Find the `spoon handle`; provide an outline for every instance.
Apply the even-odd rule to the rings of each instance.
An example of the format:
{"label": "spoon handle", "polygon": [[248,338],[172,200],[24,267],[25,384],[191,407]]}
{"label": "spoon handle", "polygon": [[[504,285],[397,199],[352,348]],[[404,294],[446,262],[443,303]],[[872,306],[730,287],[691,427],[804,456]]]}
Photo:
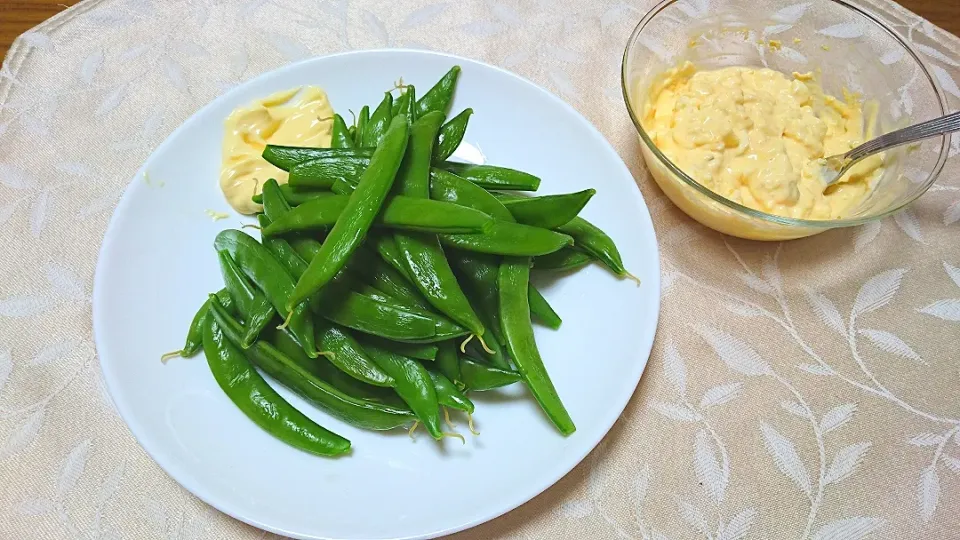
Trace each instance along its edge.
{"label": "spoon handle", "polygon": [[846,153],[844,157],[853,163],[867,156],[893,147],[960,130],[960,110],[953,113],[887,133],[858,146]]}

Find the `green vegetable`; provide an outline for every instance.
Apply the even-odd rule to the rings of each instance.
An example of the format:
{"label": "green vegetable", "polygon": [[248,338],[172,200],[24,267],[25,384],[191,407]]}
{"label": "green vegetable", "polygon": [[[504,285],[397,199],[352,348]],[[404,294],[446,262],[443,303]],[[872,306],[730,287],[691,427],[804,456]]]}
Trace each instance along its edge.
{"label": "green vegetable", "polygon": [[348,128],[342,116],[338,114],[334,114],[334,119],[332,128],[331,145],[332,148],[353,148],[355,145]]}
{"label": "green vegetable", "polygon": [[273,318],[275,311],[269,300],[252,286],[243,275],[241,270],[226,251],[218,251],[218,257],[220,262],[221,272],[227,291],[245,322],[247,331],[240,343],[241,348],[247,349],[256,340],[260,333]]}
{"label": "green vegetable", "polygon": [[469,118],[473,113],[473,109],[467,108],[441,127],[438,136],[438,140],[433,152],[433,160],[442,162],[451,156],[461,143],[465,134]]}
{"label": "green vegetable", "polygon": [[533,268],[537,270],[568,271],[579,268],[589,263],[594,259],[591,256],[572,247],[565,247],[553,253],[533,258]]}
{"label": "green vegetable", "polygon": [[554,330],[559,329],[562,323],[561,319],[542,295],[531,283],[528,287],[529,308],[532,318]]}
{"label": "green vegetable", "polygon": [[461,68],[455,65],[432,87],[416,102],[417,118],[420,118],[430,112],[440,112],[445,116],[451,102]]}
{"label": "green vegetable", "polygon": [[560,227],[568,223],[575,218],[596,192],[593,188],[578,192],[560,195],[553,195],[503,200],[504,204],[518,222],[523,224],[552,229]]}
{"label": "green vegetable", "polygon": [[461,377],[462,376],[463,383],[468,391],[485,391],[509,385],[520,381],[521,377],[517,372],[507,369],[487,365],[481,362],[476,361],[466,356],[459,357]]}
{"label": "green vegetable", "polygon": [[386,372],[396,380],[396,392],[407,404],[417,417],[424,425],[432,437],[439,440],[443,435],[441,429],[439,411],[439,403],[436,389],[428,371],[419,362],[373,346],[364,347],[373,360]]}

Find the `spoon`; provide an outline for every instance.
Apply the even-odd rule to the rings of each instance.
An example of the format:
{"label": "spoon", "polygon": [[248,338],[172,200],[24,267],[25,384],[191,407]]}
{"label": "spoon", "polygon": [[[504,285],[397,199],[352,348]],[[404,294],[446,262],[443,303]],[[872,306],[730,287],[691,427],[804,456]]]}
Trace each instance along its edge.
{"label": "spoon", "polygon": [[854,165],[861,160],[871,155],[895,147],[935,136],[960,130],[960,111],[894,131],[873,139],[854,148],[844,154],[831,156],[823,159],[821,163],[821,176],[825,186],[833,185]]}

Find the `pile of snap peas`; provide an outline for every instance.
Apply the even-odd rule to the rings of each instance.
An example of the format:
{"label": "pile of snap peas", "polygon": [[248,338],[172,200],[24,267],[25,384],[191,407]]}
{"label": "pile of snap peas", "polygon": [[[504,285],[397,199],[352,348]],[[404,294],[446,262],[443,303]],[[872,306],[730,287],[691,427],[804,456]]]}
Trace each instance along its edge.
{"label": "pile of snap peas", "polygon": [[209,297],[194,317],[183,349],[172,354],[190,356],[203,351],[217,383],[238,408],[263,429],[292,446],[322,456],[336,456],[350,451],[350,441],[320,426],[283,399],[261,376],[260,371],[334,416],[354,426],[378,431],[422,425],[434,439],[460,435],[443,431],[442,416],[450,426],[448,408],[472,414],[475,407],[467,394],[524,382],[555,427],[566,436],[576,428],[549,377],[535,343],[532,319],[556,330],[562,320],[530,282],[530,271],[568,271],[597,260],[617,275],[630,277],[611,238],[577,215],[595,193],[593,188],[571,194],[530,197],[510,192],[537,190],[540,179],[509,168],[446,161],[462,141],[472,109],[446,119],[461,68],[455,66],[418,100],[414,86],[404,86],[395,100],[389,91],[375,109],[364,106],[350,127],[340,115],[334,115],[331,148],[266,146],[262,157],[290,174],[287,185],[268,180],[254,199],[264,210],[257,216],[261,241],[239,230],[223,230],[214,241],[225,287]]}

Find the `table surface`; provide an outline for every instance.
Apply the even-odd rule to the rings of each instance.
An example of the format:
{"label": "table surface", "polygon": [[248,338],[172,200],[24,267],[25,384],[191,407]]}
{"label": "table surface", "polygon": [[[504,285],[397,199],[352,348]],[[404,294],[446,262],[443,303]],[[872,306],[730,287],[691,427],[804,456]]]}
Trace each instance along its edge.
{"label": "table surface", "polygon": [[[0,5],[0,58],[5,55],[11,43],[17,36],[71,5],[77,4],[79,0],[22,0],[14,1],[4,0]],[[900,0],[900,4],[953,34],[960,35],[960,2],[939,0]]]}

